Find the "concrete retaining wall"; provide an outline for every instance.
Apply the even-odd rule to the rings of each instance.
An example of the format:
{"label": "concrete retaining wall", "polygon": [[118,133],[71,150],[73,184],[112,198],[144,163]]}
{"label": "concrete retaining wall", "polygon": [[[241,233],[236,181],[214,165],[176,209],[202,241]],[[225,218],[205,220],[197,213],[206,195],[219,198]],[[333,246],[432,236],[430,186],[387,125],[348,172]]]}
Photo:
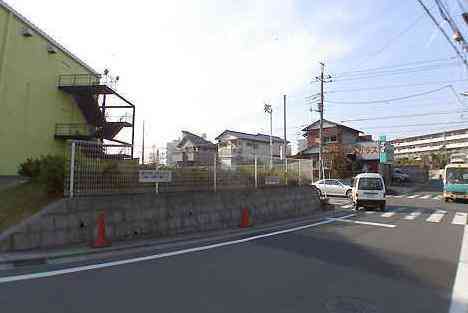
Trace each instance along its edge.
{"label": "concrete retaining wall", "polygon": [[0,251],[14,251],[41,248],[53,248],[70,244],[91,243],[96,235],[96,222],[98,214],[104,211],[106,218],[106,234],[111,241],[127,240],[133,238],[167,236],[178,234],[200,232],[239,227],[242,208],[248,208],[254,224],[259,224],[280,219],[310,215],[321,208],[317,192],[312,187],[282,187],[252,190],[237,190],[214,192],[190,192],[130,195],[64,199],[18,226],[0,235]]}

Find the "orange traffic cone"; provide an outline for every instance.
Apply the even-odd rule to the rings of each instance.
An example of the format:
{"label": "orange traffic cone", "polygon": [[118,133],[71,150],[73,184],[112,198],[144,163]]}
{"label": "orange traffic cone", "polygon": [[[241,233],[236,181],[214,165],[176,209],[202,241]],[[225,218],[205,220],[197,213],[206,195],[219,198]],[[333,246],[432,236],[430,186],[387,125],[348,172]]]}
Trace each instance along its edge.
{"label": "orange traffic cone", "polygon": [[244,208],[242,212],[241,223],[240,222],[240,227],[243,228],[249,227],[249,212],[247,208]]}
{"label": "orange traffic cone", "polygon": [[95,248],[99,248],[104,247],[110,245],[109,241],[106,238],[105,221],[105,217],[104,213],[101,213],[98,218],[97,221],[97,229],[98,227],[97,233],[97,237],[92,246]]}

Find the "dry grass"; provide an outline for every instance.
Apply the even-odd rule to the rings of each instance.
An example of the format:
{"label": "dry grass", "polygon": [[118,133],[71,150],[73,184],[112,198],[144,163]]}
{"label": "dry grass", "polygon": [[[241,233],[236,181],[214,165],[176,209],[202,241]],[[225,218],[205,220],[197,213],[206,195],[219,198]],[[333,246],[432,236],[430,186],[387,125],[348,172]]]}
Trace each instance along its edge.
{"label": "dry grass", "polygon": [[36,213],[47,204],[57,199],[57,196],[51,196],[46,193],[43,186],[32,182],[29,182],[0,190],[0,233],[9,227],[20,222],[26,218]]}

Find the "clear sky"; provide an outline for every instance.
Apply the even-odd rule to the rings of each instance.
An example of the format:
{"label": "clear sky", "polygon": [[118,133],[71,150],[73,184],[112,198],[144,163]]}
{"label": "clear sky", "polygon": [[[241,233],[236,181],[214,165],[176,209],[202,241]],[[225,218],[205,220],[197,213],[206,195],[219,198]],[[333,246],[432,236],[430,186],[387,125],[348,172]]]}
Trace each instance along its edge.
{"label": "clear sky", "polygon": [[[405,96],[437,89],[451,83],[457,93],[468,90],[467,82],[452,82],[468,78],[463,67],[455,58],[453,50],[415,0],[336,0],[332,1],[290,0],[158,0],[154,1],[86,0],[74,1],[52,0],[7,0],[7,2],[99,72],[108,67],[114,75],[120,75],[119,91],[134,101],[137,106],[137,145],[141,140],[141,123],[144,118],[147,124],[146,145],[164,146],[167,141],[178,138],[181,130],[207,134],[211,140],[225,129],[256,133],[269,131],[268,121],[263,109],[263,102],[268,101],[273,105],[274,135],[282,135],[282,94],[288,94],[288,138],[295,143],[302,125],[318,118],[318,113],[310,113],[304,97],[319,92],[319,85],[311,82],[319,74],[319,61],[327,63],[327,71],[335,77],[335,81],[326,85],[325,118],[333,121],[438,111],[458,111],[464,109],[449,87],[421,97],[376,104],[347,104],[330,102],[366,102]],[[404,136],[445,129],[468,127],[468,122],[460,113],[418,117],[344,123],[373,135]],[[361,76],[347,76],[342,73],[429,60],[437,59],[435,70],[411,71],[401,74],[390,73],[392,67],[381,75],[365,79]],[[445,0],[454,17],[461,15],[457,0]],[[440,22],[441,18],[432,0],[424,0]],[[467,27],[457,18],[458,24],[467,38]],[[414,127],[402,125],[431,123],[431,125]],[[416,69],[429,63],[407,65]],[[405,85],[398,88],[379,88],[393,85]],[[350,90],[379,87],[361,91]]]}

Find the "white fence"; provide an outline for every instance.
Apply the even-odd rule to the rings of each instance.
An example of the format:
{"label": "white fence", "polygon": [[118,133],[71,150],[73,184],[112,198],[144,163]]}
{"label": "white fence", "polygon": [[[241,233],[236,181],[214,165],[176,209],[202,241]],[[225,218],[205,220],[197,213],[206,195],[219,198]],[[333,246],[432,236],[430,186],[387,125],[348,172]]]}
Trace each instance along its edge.
{"label": "white fence", "polygon": [[[80,196],[111,194],[157,192],[200,191],[213,191],[230,189],[261,188],[289,185],[293,186],[311,184],[317,177],[318,171],[313,169],[314,161],[304,159],[284,159],[264,157],[253,157],[246,159],[231,160],[229,165],[219,159],[217,153],[213,153],[212,159],[204,162],[204,164],[193,164],[189,166],[178,166],[168,167],[164,165],[140,165],[138,159],[131,159],[129,153],[130,147],[115,146],[83,141],[72,141],[68,150],[65,194],[71,197]],[[166,175],[165,180],[153,179],[151,182],[151,175],[158,177]],[[166,178],[169,171],[170,179]]]}

